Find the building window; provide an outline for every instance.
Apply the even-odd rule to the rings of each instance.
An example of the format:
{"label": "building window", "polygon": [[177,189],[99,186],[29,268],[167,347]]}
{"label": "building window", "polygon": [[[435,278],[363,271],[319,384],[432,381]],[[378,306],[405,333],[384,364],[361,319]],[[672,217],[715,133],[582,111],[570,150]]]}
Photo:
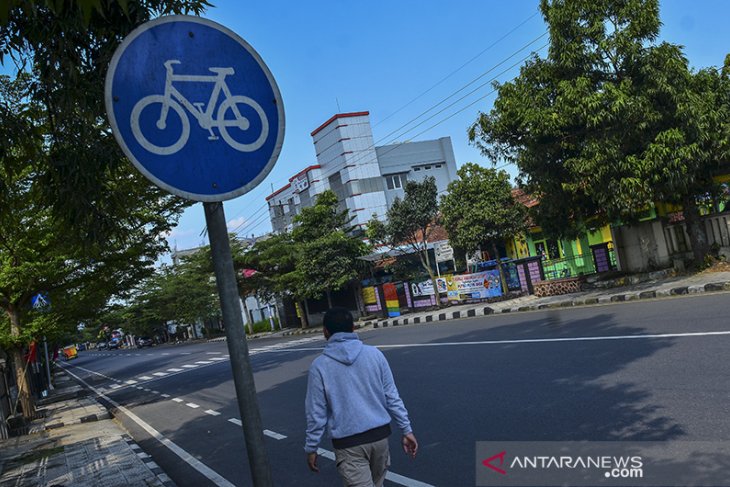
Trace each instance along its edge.
{"label": "building window", "polygon": [[437,169],[442,167],[442,164],[436,164],[434,167]]}
{"label": "building window", "polygon": [[403,185],[402,184],[401,174],[396,174],[394,175],[390,175],[385,177],[386,181],[386,185],[388,190],[401,189]]}
{"label": "building window", "polygon": [[422,169],[419,167],[414,167],[414,171],[419,171]]}
{"label": "building window", "polygon": [[425,167],[424,165],[424,170],[430,170],[431,168],[431,166],[430,165],[426,165]]}

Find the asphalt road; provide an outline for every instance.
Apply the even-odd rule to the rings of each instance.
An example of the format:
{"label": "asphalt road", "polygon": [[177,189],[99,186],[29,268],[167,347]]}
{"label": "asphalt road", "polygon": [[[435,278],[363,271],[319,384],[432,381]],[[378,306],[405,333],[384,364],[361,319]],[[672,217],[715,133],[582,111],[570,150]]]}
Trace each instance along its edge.
{"label": "asphalt road", "polygon": [[[412,461],[399,451],[399,435],[391,436],[392,474],[386,485],[474,486],[476,441],[730,441],[730,364],[727,359],[730,348],[730,293],[493,316],[365,331],[360,336],[367,343],[381,347],[389,361],[421,446],[418,457]],[[157,439],[126,414],[117,416],[143,447],[180,487],[216,484],[190,465],[197,462],[236,486],[251,485],[242,435],[225,342],[103,352],[82,352],[68,369],[158,432]],[[285,486],[340,485],[333,461],[320,457],[321,473],[312,475],[306,467],[303,447],[305,423],[303,405],[308,367],[325,343],[319,336],[290,339],[263,339],[250,342],[260,407],[275,484]],[[184,454],[175,454],[159,440],[177,445]],[[328,441],[321,447],[332,450]]]}

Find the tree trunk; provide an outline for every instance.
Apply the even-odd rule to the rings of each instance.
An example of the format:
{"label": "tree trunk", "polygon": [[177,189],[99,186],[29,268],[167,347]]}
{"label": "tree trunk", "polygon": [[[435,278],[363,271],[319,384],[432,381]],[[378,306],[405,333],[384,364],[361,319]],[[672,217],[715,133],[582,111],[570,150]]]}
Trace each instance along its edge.
{"label": "tree trunk", "polygon": [[248,327],[249,335],[251,335],[254,333],[253,322],[251,314],[250,314],[246,304],[246,299],[245,297],[241,300],[242,302],[244,311],[246,318],[246,322],[248,323]]}
{"label": "tree trunk", "polygon": [[362,297],[362,285],[358,282],[352,286],[353,291],[357,308],[361,316],[366,316],[367,312],[365,308],[365,304]]}
{"label": "tree trunk", "polygon": [[331,292],[328,288],[328,290],[326,290],[326,294],[328,306],[329,309],[333,308],[331,296]]}
{"label": "tree trunk", "polygon": [[[16,380],[18,387],[18,401],[22,409],[23,416],[28,419],[32,419],[35,415],[35,410],[34,401],[30,391],[30,385],[27,372],[27,365],[20,348],[16,347],[12,350],[13,361],[16,373]],[[20,337],[20,313],[12,304],[7,311],[10,321],[10,333],[11,337]]]}
{"label": "tree trunk", "polygon": [[691,197],[685,199],[683,206],[683,210],[687,231],[689,235],[693,254],[694,265],[699,268],[703,265],[705,257],[709,252],[709,244],[705,227],[701,219],[695,199]]}
{"label": "tree trunk", "polygon": [[493,240],[492,244],[492,248],[495,256],[500,277],[500,281],[503,294],[504,295],[508,294],[508,289],[503,268],[502,265],[499,253],[496,244]]}
{"label": "tree trunk", "polygon": [[440,294],[437,283],[437,279],[430,265],[430,260],[428,254],[428,247],[424,251],[419,253],[421,262],[423,267],[427,272],[432,283],[433,288],[436,301],[436,305],[441,308]]}
{"label": "tree trunk", "polygon": [[300,319],[302,328],[309,328],[309,322],[308,318],[309,312],[307,300],[303,299],[300,303]]}

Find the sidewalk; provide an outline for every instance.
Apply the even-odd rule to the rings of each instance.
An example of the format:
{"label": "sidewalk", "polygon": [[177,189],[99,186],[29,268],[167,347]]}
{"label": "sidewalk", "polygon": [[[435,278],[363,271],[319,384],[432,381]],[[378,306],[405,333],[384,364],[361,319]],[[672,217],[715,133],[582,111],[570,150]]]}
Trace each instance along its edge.
{"label": "sidewalk", "polygon": [[559,308],[658,298],[681,295],[721,291],[730,291],[730,272],[706,272],[687,276],[665,277],[659,272],[657,278],[618,287],[593,290],[541,298],[531,295],[493,303],[477,303],[452,306],[443,309],[405,314],[395,318],[369,320],[358,323],[362,326],[384,327],[433,322],[503,313],[510,313],[555,308]]}
{"label": "sidewalk", "polygon": [[45,416],[30,423],[30,434],[0,441],[0,487],[27,487],[32,486],[55,487],[110,487],[135,486],[174,487],[174,483],[162,471],[121,428],[117,423],[110,419],[108,411],[92,398],[78,397],[79,389],[63,371],[58,371],[54,379],[56,387],[49,397],[39,402],[38,410]]}

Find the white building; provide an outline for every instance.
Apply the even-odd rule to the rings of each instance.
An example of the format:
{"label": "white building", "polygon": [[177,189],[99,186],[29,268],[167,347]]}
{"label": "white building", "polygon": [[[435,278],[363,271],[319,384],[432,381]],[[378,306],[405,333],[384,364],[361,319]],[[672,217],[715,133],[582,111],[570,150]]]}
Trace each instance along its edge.
{"label": "white building", "polygon": [[353,224],[362,227],[375,215],[383,220],[387,209],[397,196],[403,197],[406,180],[421,180],[429,176],[434,176],[439,193],[445,191],[449,182],[456,178],[456,165],[450,138],[446,137],[427,141],[402,143],[375,147],[369,119],[369,112],[350,113],[336,114],[311,133],[316,151],[317,163],[306,168],[290,178],[289,183],[267,197],[272,228],[276,233],[292,229],[293,217],[300,212],[301,208],[313,205],[317,195],[329,189],[336,193],[343,208],[347,208],[354,217]]}

